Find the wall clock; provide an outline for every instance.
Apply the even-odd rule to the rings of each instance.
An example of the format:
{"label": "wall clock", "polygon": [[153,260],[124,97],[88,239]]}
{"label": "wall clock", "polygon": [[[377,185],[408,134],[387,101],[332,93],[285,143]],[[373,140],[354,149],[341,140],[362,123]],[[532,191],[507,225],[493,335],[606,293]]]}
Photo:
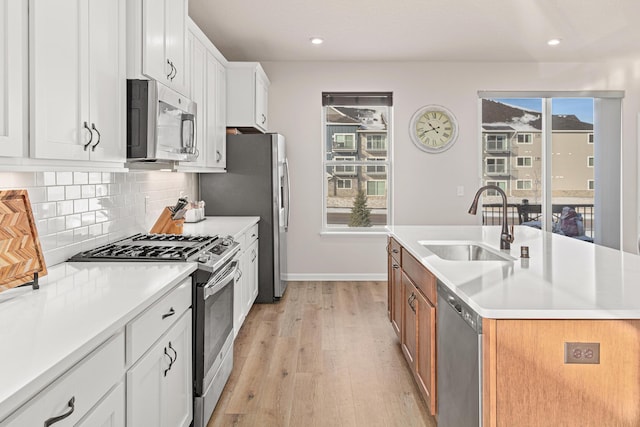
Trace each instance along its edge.
{"label": "wall clock", "polygon": [[411,139],[416,146],[422,150],[431,153],[440,153],[445,151],[451,147],[456,141],[458,134],[458,125],[455,116],[447,109],[438,105],[427,105],[418,109],[412,117],[410,123],[409,131]]}

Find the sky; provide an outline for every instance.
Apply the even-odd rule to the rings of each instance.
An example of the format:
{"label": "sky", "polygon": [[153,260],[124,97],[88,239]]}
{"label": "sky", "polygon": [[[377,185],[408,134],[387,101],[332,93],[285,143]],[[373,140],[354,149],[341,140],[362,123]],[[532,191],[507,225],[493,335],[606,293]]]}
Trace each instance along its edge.
{"label": "sky", "polygon": [[[552,112],[554,115],[561,114],[575,114],[581,121],[593,124],[593,98],[553,98],[552,103]],[[542,99],[538,98],[507,98],[503,99],[495,99],[495,101],[515,106],[524,108],[529,110],[541,112],[542,108]]]}

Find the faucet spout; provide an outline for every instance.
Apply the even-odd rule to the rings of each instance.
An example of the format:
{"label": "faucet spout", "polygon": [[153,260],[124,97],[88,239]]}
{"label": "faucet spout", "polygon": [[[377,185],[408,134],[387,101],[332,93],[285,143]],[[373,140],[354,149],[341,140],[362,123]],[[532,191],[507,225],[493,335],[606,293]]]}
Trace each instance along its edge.
{"label": "faucet spout", "polygon": [[510,249],[510,244],[514,241],[513,230],[513,225],[509,230],[507,218],[507,196],[501,188],[495,185],[486,185],[477,190],[472,203],[469,209],[468,213],[474,215],[477,213],[477,207],[480,196],[484,191],[489,189],[497,191],[501,195],[503,203],[502,204],[502,226],[500,244],[500,249]]}

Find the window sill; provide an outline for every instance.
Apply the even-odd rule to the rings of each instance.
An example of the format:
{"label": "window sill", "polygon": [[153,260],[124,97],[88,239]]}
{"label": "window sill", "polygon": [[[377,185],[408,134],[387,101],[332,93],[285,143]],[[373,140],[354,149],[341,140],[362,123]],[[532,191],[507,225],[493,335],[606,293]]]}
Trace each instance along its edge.
{"label": "window sill", "polygon": [[337,237],[346,236],[387,236],[389,232],[386,227],[378,227],[367,230],[354,230],[350,229],[340,230],[331,230],[327,229],[321,230],[319,234],[324,237],[339,236]]}

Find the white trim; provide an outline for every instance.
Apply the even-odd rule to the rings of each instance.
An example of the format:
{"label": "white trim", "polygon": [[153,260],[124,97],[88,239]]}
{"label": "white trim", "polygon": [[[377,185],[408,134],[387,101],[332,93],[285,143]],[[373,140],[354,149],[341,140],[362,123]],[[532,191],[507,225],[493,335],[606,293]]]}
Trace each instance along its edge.
{"label": "white trim", "polygon": [[594,142],[594,134],[595,133],[591,132],[587,134],[587,143],[589,144],[593,144]]}
{"label": "white trim", "polygon": [[570,98],[574,97],[599,98],[616,98],[621,99],[625,97],[625,92],[620,90],[568,91],[487,91],[479,90],[477,95],[481,98]]}
{"label": "white trim", "polygon": [[[493,153],[497,152],[499,153],[503,152],[508,151],[508,142],[509,138],[507,133],[484,132],[485,138],[485,151],[489,153]],[[501,142],[503,146],[500,148],[489,148],[489,137],[497,137],[495,138],[501,137],[503,138]],[[496,140],[491,143],[497,143],[498,141]]]}
{"label": "white trim", "polygon": [[[595,180],[593,179],[588,179],[587,182],[587,190],[595,190]],[[590,187],[590,183],[592,184]]]}
{"label": "white trim", "polygon": [[[357,140],[356,133],[344,133],[336,132],[331,135],[332,137],[332,151],[335,152],[350,152],[357,151]],[[353,147],[346,148],[336,148],[336,136],[351,136],[353,140]]]}
{"label": "white trim", "polygon": [[[485,157],[485,163],[484,161],[485,166],[484,170],[486,175],[491,176],[497,176],[504,175],[508,173],[508,167],[507,158],[503,157]],[[493,170],[495,171],[489,173],[488,168],[488,160],[491,160],[500,160],[502,161],[504,166],[504,170],[500,171]],[[494,170],[498,162],[497,162],[493,164],[494,168]]]}
{"label": "white trim", "polygon": [[284,280],[289,281],[387,281],[387,273],[306,273],[291,273],[289,274],[283,274]]}

